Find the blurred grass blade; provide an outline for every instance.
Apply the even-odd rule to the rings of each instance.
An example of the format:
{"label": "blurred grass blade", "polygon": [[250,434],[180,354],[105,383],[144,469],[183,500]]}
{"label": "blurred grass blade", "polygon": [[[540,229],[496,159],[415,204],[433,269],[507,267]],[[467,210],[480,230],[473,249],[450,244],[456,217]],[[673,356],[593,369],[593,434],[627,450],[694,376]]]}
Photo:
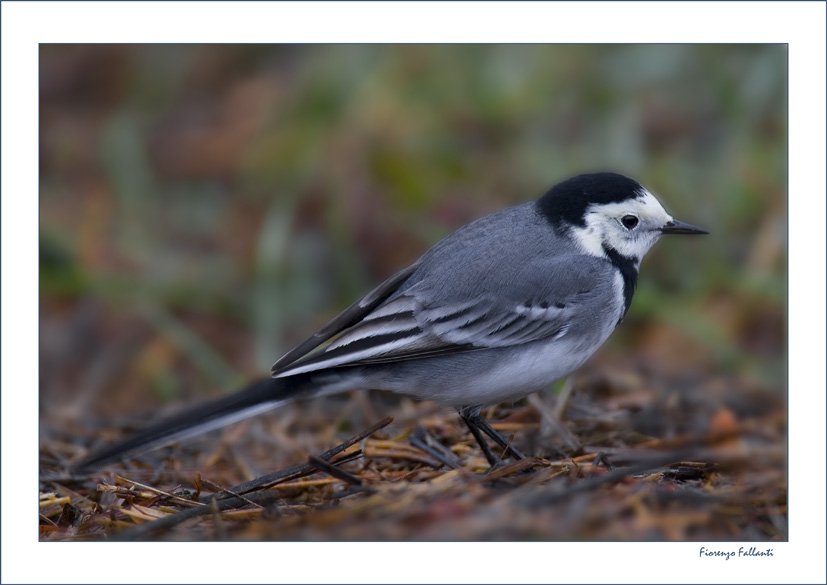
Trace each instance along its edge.
{"label": "blurred grass blade", "polygon": [[138,313],[186,356],[192,364],[217,386],[225,389],[229,389],[240,381],[241,375],[218,353],[182,322],[159,305],[148,302],[138,302],[136,306]]}
{"label": "blurred grass blade", "polygon": [[279,355],[279,335],[285,328],[285,311],[290,296],[287,259],[292,224],[295,217],[295,197],[274,200],[261,227],[255,258],[255,276],[253,284],[253,299],[252,324],[254,340],[255,364],[268,368]]}

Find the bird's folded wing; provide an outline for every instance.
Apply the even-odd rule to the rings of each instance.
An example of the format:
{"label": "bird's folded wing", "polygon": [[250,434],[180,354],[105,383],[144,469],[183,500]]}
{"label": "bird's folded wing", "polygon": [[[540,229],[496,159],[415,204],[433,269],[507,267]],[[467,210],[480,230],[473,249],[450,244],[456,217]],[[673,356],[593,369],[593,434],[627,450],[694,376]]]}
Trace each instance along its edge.
{"label": "bird's folded wing", "polygon": [[277,377],[288,369],[296,361],[349,327],[357,323],[395,292],[404,281],[409,278],[418,267],[418,262],[398,272],[340,313],[318,331],[309,338],[291,350],[274,363],[271,370],[273,376]]}
{"label": "bird's folded wing", "polygon": [[[319,338],[331,339],[338,334],[328,345],[312,353],[295,359],[274,373],[275,378],[328,368],[417,359],[445,354],[516,345],[534,341],[560,339],[568,331],[574,311],[595,295],[595,272],[575,268],[576,278],[569,278],[565,287],[551,282],[545,287],[523,286],[518,281],[469,295],[435,295],[426,282],[419,282],[381,303],[355,323],[344,317],[348,310],[330,323],[352,323],[333,333],[330,325],[299,348]],[[531,280],[537,283],[537,274],[533,272]],[[287,356],[298,354],[296,349]]]}

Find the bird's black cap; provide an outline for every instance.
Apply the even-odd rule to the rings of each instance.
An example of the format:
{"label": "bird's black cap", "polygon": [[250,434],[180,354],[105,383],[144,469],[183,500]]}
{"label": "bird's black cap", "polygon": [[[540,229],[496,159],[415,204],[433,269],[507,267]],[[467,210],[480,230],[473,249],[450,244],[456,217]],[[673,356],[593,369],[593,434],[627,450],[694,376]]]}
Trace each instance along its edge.
{"label": "bird's black cap", "polygon": [[637,181],[619,174],[602,172],[602,173],[583,174],[562,182],[553,187],[537,201],[538,210],[549,222],[556,226],[571,224],[579,226],[585,226],[583,216],[587,207],[592,204],[600,204],[615,203],[639,196],[643,193],[643,189]]}

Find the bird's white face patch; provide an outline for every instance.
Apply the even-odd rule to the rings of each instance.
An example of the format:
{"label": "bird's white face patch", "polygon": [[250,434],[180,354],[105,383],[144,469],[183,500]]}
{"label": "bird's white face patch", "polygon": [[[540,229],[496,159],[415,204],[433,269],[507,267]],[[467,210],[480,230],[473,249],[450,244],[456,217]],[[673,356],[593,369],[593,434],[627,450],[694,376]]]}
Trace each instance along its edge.
{"label": "bird's white face patch", "polygon": [[588,207],[584,215],[585,227],[573,226],[570,233],[585,253],[601,257],[606,257],[605,247],[612,248],[625,257],[641,259],[662,234],[661,228],[672,219],[653,195],[645,189],[641,189],[638,196],[618,203],[594,204]]}

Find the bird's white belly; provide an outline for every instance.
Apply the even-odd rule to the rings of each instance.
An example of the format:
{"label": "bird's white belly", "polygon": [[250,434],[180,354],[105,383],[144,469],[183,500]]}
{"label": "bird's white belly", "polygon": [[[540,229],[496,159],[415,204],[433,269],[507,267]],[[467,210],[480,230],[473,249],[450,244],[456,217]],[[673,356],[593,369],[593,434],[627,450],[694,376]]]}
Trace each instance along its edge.
{"label": "bird's white belly", "polygon": [[[536,391],[546,388],[582,365],[599,346],[602,341],[585,348],[559,341],[538,343],[533,347],[524,347],[522,351],[487,351],[471,352],[466,356],[450,356],[443,360],[431,363],[426,372],[417,368],[415,360],[406,364],[389,375],[387,371],[369,371],[359,381],[360,387],[388,390],[455,406],[483,405],[521,398]],[[473,359],[464,359],[473,355]]]}
{"label": "bird's white belly", "polygon": [[[478,376],[470,376],[464,393],[474,398],[476,404],[489,404],[521,398],[533,392],[547,388],[554,383],[577,369],[593,354],[595,350],[575,352],[559,343],[536,347],[536,351],[519,352],[514,358],[504,362],[499,362]],[[467,399],[454,404],[468,404]]]}

